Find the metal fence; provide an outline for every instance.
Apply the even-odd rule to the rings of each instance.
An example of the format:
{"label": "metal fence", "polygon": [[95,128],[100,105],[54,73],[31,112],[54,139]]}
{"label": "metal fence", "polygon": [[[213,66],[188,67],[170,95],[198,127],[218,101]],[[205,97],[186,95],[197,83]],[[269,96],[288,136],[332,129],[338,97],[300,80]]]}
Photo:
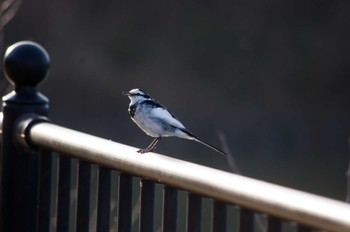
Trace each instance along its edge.
{"label": "metal fence", "polygon": [[1,231],[166,231],[212,231],[216,232],[225,231],[311,231],[316,230],[339,231],[350,231],[350,206],[345,203],[233,174],[153,153],[142,155],[136,153],[136,148],[107,140],[52,124],[47,117],[48,107],[48,100],[38,92],[37,87],[47,75],[49,67],[49,56],[40,45],[30,42],[21,42],[10,47],[5,54],[4,67],[6,76],[15,87],[14,91],[3,98],[3,116],[1,120],[1,184],[0,215]]}

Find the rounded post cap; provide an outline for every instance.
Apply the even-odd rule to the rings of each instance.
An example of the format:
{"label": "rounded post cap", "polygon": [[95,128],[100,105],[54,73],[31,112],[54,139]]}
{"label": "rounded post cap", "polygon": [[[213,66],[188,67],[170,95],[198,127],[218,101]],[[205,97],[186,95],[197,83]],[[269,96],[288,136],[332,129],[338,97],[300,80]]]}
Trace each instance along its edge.
{"label": "rounded post cap", "polygon": [[30,41],[22,41],[14,44],[7,48],[4,57],[4,69],[5,75],[9,82],[16,87],[37,87],[47,76],[49,72],[50,60],[49,55],[43,47],[37,43]]}

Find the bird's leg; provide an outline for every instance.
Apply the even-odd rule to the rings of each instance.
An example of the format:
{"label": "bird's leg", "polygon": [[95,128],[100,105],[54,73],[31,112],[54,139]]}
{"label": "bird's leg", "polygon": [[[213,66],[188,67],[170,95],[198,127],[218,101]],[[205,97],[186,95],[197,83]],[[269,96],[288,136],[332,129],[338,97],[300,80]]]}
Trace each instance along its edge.
{"label": "bird's leg", "polygon": [[155,138],[147,148],[141,149],[136,152],[138,152],[142,154],[149,152],[150,152],[154,149],[156,145],[159,141],[161,138],[162,137],[159,137]]}

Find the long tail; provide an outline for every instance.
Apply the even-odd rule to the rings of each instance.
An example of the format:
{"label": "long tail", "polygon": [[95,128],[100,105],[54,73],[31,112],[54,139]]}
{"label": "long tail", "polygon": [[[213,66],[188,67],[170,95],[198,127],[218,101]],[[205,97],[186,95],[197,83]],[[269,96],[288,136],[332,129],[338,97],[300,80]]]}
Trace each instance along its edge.
{"label": "long tail", "polygon": [[225,152],[220,149],[215,147],[216,146],[211,145],[206,142],[205,143],[202,139],[201,141],[198,137],[193,137],[193,140],[202,144],[212,149],[217,152],[226,157],[227,155]]}
{"label": "long tail", "polygon": [[193,133],[188,130],[184,128],[176,128],[179,130],[183,133],[182,135],[178,134],[177,136],[181,138],[183,138],[193,140],[202,144],[208,147],[224,156],[228,156],[225,152],[220,149],[215,147],[216,146],[211,145],[195,136]]}

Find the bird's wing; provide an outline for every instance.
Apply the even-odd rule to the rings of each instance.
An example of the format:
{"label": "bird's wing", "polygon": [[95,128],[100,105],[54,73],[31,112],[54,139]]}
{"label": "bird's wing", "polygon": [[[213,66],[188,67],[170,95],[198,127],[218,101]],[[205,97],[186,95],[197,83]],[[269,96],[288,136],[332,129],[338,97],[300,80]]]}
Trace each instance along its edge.
{"label": "bird's wing", "polygon": [[177,119],[175,115],[171,114],[166,108],[158,102],[157,101],[147,100],[146,100],[142,103],[153,107],[152,113],[154,118],[162,119],[163,120],[173,126],[177,128],[185,128],[183,124]]}

